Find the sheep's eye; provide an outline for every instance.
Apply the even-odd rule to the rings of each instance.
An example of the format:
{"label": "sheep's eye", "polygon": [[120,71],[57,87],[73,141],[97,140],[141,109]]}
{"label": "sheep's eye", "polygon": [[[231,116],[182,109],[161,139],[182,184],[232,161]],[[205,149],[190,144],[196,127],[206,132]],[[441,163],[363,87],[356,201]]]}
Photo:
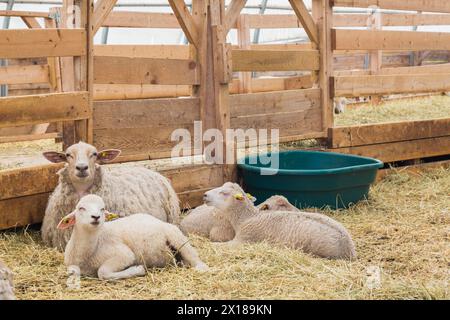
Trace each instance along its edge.
{"label": "sheep's eye", "polygon": [[87,210],[83,207],[79,207],[79,210],[83,211]]}
{"label": "sheep's eye", "polygon": [[220,194],[226,196],[230,195],[230,192],[225,191],[221,191]]}
{"label": "sheep's eye", "polygon": [[66,158],[72,157],[72,155],[68,153],[66,153],[65,157],[66,155]]}
{"label": "sheep's eye", "polygon": [[92,155],[93,157],[97,157],[98,155],[97,151],[96,153],[95,151]]}
{"label": "sheep's eye", "polygon": [[105,208],[102,208],[101,211],[105,211]]}

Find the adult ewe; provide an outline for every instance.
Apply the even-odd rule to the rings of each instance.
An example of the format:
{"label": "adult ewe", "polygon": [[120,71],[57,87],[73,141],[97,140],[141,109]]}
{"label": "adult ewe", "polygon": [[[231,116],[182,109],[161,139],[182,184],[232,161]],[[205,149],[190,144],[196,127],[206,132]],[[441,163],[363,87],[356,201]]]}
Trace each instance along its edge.
{"label": "adult ewe", "polygon": [[83,142],[80,142],[69,147],[65,153],[53,152],[45,152],[44,156],[53,163],[66,162],[65,167],[58,172],[59,178],[59,183],[49,200],[42,225],[42,237],[45,244],[63,251],[70,237],[71,230],[59,231],[55,228],[65,213],[72,211],[81,197],[87,194],[97,194],[103,198],[108,209],[122,216],[143,212],[148,213],[163,221],[171,223],[178,224],[180,211],[179,200],[168,179],[156,172],[146,168],[138,167],[120,167],[106,168],[98,164],[112,161],[120,154],[120,150],[106,150],[98,152],[94,146]]}
{"label": "adult ewe", "polygon": [[329,217],[315,213],[280,211],[269,211],[261,214],[245,194],[241,187],[237,184],[227,182],[221,187],[206,192],[204,198],[205,204],[219,208],[218,213],[230,222],[236,234],[235,238],[229,244],[237,244],[249,242],[258,242],[265,241],[286,246],[322,257],[333,259],[347,259],[352,260],[356,258],[355,248],[351,237],[342,225]]}
{"label": "adult ewe", "polygon": [[[221,218],[217,211],[217,208],[205,205],[201,205],[190,212],[181,222],[180,226],[183,231],[188,234],[196,234],[208,238],[214,242],[224,242],[232,240],[235,236],[235,232],[228,220]],[[280,211],[299,211],[297,208],[290,204],[285,197],[276,195],[268,199],[257,207],[261,211],[275,210]]]}
{"label": "adult ewe", "polygon": [[74,211],[62,219],[57,229],[66,229],[74,224],[74,229],[65,251],[65,263],[69,271],[80,275],[97,276],[103,280],[112,280],[123,279],[146,274],[146,267],[163,267],[169,264],[175,257],[177,261],[201,271],[208,270],[207,266],[200,260],[196,251],[188,242],[188,240],[176,226],[159,220],[149,214],[136,214],[109,222],[105,222],[110,214],[105,208],[105,203],[98,195],[85,195],[78,203]]}
{"label": "adult ewe", "polygon": [[1,260],[0,261],[0,300],[15,300],[15,297],[13,289],[13,275],[11,271],[3,264]]}

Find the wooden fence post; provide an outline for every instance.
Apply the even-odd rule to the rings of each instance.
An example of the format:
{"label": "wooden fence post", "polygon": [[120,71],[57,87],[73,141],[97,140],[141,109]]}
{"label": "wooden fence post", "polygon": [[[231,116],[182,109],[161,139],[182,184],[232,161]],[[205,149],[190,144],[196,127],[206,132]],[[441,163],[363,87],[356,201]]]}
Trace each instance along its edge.
{"label": "wooden fence post", "polygon": [[[370,52],[370,73],[373,75],[379,74],[382,66],[382,50],[375,50]],[[369,19],[370,24],[369,26],[370,30],[382,30],[382,17],[381,13],[379,9],[378,10],[373,11]],[[371,103],[377,105],[381,102],[381,96],[377,95],[371,95]]]}
{"label": "wooden fence post", "polygon": [[[229,102],[228,100],[229,94],[228,84],[231,80],[231,68],[229,64],[230,58],[230,48],[226,43],[225,8],[223,0],[193,0],[192,5],[192,16],[198,29],[197,58],[201,74],[200,86],[194,87],[194,95],[200,97],[200,113],[203,126],[203,132],[209,129],[215,128],[221,131],[225,139],[226,136],[226,129],[230,127]],[[223,173],[224,181],[232,180],[234,166],[223,165]],[[226,159],[226,146],[225,141],[222,146],[223,154],[223,159]]]}
{"label": "wooden fence post", "polygon": [[331,31],[333,24],[333,14],[332,1],[328,0],[312,0],[312,12],[313,18],[318,27],[319,39],[320,63],[320,68],[318,76],[318,84],[321,89],[322,121],[323,131],[325,132],[330,128],[334,126],[333,98],[334,94],[332,86],[331,86],[333,74],[333,57]]}
{"label": "wooden fence post", "polygon": [[[238,45],[240,49],[251,49],[250,36],[250,30],[249,23],[247,15],[241,15],[237,21],[237,33]],[[252,72],[239,72],[239,93],[251,93],[252,91],[251,85],[252,77]]]}
{"label": "wooden fence post", "polygon": [[79,57],[63,57],[60,59],[61,63],[62,92],[75,91],[89,91],[90,120],[79,120],[72,122],[63,122],[63,149],[81,140],[92,143],[93,138],[92,113],[93,77],[93,35],[92,24],[93,0],[64,0],[62,10],[62,19],[60,28],[84,28],[86,32],[85,44],[87,49],[86,55]]}

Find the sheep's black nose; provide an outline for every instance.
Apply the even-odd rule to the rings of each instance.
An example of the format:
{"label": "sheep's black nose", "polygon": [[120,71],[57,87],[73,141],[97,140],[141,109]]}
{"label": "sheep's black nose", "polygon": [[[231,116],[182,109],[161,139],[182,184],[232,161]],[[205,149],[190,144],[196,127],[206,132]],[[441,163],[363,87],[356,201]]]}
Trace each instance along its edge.
{"label": "sheep's black nose", "polygon": [[82,171],[86,171],[88,169],[88,165],[80,164],[82,165],[77,165],[76,168],[77,170]]}
{"label": "sheep's black nose", "polygon": [[97,221],[99,220],[100,216],[97,216],[91,215],[91,219],[92,218]]}

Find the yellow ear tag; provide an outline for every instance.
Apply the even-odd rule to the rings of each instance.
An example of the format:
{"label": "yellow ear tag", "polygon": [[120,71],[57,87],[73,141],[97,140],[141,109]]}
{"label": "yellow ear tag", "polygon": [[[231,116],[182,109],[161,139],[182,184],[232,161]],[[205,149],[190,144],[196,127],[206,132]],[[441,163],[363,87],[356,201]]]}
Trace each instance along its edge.
{"label": "yellow ear tag", "polygon": [[251,200],[253,199],[253,197],[250,193],[246,193],[247,198]]}
{"label": "yellow ear tag", "polygon": [[70,222],[70,218],[67,218],[63,220],[64,225],[65,224],[68,224]]}
{"label": "yellow ear tag", "polygon": [[119,215],[114,213],[109,213],[106,217],[106,221],[108,222],[119,218]]}
{"label": "yellow ear tag", "polygon": [[105,157],[106,156],[106,152],[102,152],[100,155],[101,157]]}
{"label": "yellow ear tag", "polygon": [[235,194],[234,197],[236,199],[242,201],[244,198],[242,194],[238,193],[239,194]]}

